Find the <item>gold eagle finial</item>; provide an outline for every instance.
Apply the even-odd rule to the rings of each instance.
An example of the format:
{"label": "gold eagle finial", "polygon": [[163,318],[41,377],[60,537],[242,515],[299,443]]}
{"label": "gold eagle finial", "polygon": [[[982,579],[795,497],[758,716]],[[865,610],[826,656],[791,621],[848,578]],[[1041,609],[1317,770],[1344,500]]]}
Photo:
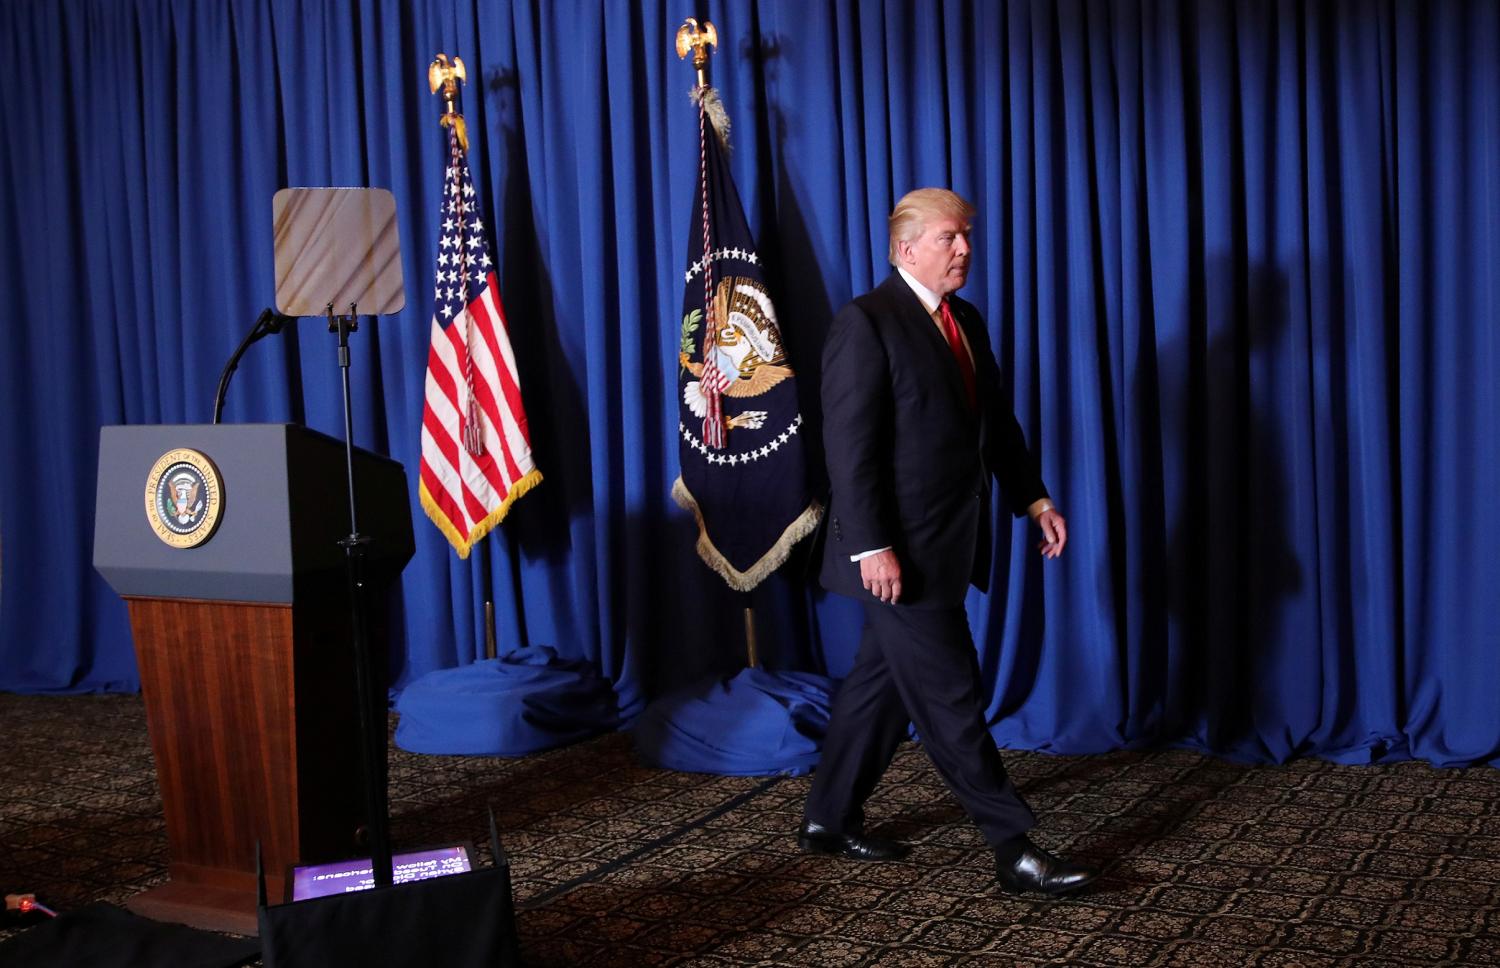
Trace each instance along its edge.
{"label": "gold eagle finial", "polygon": [[698,74],[699,87],[707,86],[705,71],[709,56],[708,47],[717,47],[717,33],[711,22],[705,21],[700,25],[696,19],[689,16],[678,30],[676,36],[676,50],[680,59],[685,58],[690,50],[693,52],[693,65]]}
{"label": "gold eagle finial", "polygon": [[445,53],[439,53],[429,66],[428,77],[431,92],[437,94],[441,88],[445,111],[439,122],[444,127],[452,127],[462,150],[466,152],[468,147],[465,122],[462,115],[457,112],[456,105],[460,82],[467,82],[466,68],[461,58],[456,56],[450,61]]}

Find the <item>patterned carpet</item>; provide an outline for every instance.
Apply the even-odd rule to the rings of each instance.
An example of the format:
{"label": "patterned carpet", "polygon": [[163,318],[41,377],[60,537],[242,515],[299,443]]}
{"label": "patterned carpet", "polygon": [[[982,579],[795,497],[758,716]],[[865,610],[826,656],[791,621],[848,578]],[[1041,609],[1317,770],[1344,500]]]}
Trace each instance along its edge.
{"label": "patterned carpet", "polygon": [[[801,855],[793,841],[807,778],[725,778],[648,769],[636,763],[625,736],[613,736],[520,760],[392,754],[393,835],[398,848],[484,838],[486,804],[493,804],[512,863],[523,952],[533,966],[756,965],[1331,965],[1500,964],[1500,773],[1492,769],[1438,770],[1418,763],[1358,768],[1307,760],[1282,767],[1243,767],[1181,750],[1069,758],[1012,752],[1006,759],[1043,822],[1038,840],[1064,853],[1107,866],[1098,889],[1075,900],[1018,899],[993,890],[989,855],[916,746],[905,746],[869,808],[870,827],[915,845],[902,863],[866,864]],[[117,902],[164,879],[166,847],[141,701],[133,697],[0,697],[0,891],[34,890],[59,910],[102,899]]]}

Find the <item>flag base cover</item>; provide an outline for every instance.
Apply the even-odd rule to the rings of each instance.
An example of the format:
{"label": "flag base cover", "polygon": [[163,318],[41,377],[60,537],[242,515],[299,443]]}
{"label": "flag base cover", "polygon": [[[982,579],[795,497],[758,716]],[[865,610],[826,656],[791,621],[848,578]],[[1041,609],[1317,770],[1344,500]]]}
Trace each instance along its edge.
{"label": "flag base cover", "polygon": [[731,677],[698,683],[651,703],[631,731],[638,754],[648,765],[681,771],[741,776],[806,775],[817,764],[829,721],[836,682],[824,675],[802,672],[776,672],[749,667]]}
{"label": "flag base cover", "polygon": [[539,646],[513,650],[493,659],[431,672],[408,684],[394,706],[400,718],[394,741],[405,751],[428,754],[520,756],[576,742],[618,727],[622,717],[613,684],[589,661],[560,658],[551,647]]}

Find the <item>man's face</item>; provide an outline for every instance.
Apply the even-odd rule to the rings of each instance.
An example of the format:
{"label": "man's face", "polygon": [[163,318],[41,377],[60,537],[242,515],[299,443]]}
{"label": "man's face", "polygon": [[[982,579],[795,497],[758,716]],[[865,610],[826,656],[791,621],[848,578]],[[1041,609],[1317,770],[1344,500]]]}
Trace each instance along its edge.
{"label": "man's face", "polygon": [[970,225],[965,220],[950,216],[939,216],[929,220],[918,237],[914,241],[898,243],[898,253],[906,270],[918,281],[941,297],[950,294],[964,285],[970,265],[971,249],[969,242]]}

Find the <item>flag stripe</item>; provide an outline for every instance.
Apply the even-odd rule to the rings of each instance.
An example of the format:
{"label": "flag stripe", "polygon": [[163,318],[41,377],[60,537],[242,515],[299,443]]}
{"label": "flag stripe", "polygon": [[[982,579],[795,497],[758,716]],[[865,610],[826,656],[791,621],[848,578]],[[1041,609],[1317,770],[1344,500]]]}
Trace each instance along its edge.
{"label": "flag stripe", "polygon": [[[486,437],[486,446],[488,454],[493,454],[497,443],[504,462],[503,487],[524,475],[512,456],[510,444],[503,433],[497,432],[497,425],[503,420],[497,407],[492,390],[493,383],[476,381],[475,395],[480,405]],[[502,470],[494,460],[490,459],[488,463],[498,473]]]}
{"label": "flag stripe", "polygon": [[[481,321],[475,328],[485,339],[478,340],[475,349],[475,365],[485,373],[486,377],[482,400],[486,406],[492,422],[503,434],[502,439],[510,480],[514,481],[524,474],[511,454],[524,453],[530,449],[524,433],[512,415],[516,412],[510,401],[519,399],[519,388],[505,369],[496,367],[490,342],[494,337],[481,300],[475,307],[475,318]],[[497,384],[506,391],[506,407],[499,407],[492,390]]]}
{"label": "flag stripe", "polygon": [[445,416],[450,420],[450,425],[456,425],[456,414],[441,401],[432,404],[424,418],[424,429],[435,446],[436,454],[424,448],[424,462],[430,465],[443,481],[445,490],[456,505],[464,510],[466,518],[465,527],[484,518],[488,506],[493,503],[493,493],[485,481],[476,491],[463,471],[468,456],[457,437],[444,423]]}
{"label": "flag stripe", "polygon": [[504,338],[503,314],[487,292],[472,306],[476,318],[482,322],[479,331],[482,338],[482,345],[476,348],[476,360],[484,360],[494,373],[503,390],[508,411],[518,415],[518,422],[524,424],[524,413],[517,405],[521,398],[519,384],[516,376],[515,363],[508,340]]}
{"label": "flag stripe", "polygon": [[[465,345],[453,335],[465,328],[465,319],[461,319],[448,328],[447,340],[435,340],[433,345],[441,366],[454,384],[452,402],[455,412],[455,427],[460,426],[467,408],[466,389],[460,386]],[[504,493],[521,474],[517,472],[505,477],[491,459],[484,459],[480,470],[494,489]],[[490,397],[489,386],[492,381],[487,375],[486,368],[476,355],[475,394],[483,410],[486,400]],[[489,445],[494,434],[490,429],[485,428],[485,444]],[[455,432],[455,439],[461,439],[460,435]],[[493,423],[493,414],[488,422]]]}
{"label": "flag stripe", "polygon": [[[444,514],[456,530],[466,534],[472,526],[472,520],[467,518],[454,500],[445,480],[429,462],[423,461],[420,468],[420,474],[432,498],[441,508]],[[431,440],[424,427],[424,445]]]}
{"label": "flag stripe", "polygon": [[[507,404],[519,427],[523,441],[529,446],[529,438],[524,410],[521,406],[521,399],[517,367],[509,340],[508,327],[503,309],[495,295],[496,289],[488,288],[478,302],[491,322],[491,327],[484,332],[491,359],[498,358],[503,364],[500,368]],[[492,273],[490,279],[493,288],[494,277]]]}
{"label": "flag stripe", "polygon": [[449,489],[456,499],[461,501],[468,516],[475,522],[482,520],[501,499],[482,468],[461,444],[461,436],[456,430],[461,425],[460,412],[453,410],[446,400],[439,399],[431,402],[431,408],[437,419],[444,435],[449,438],[452,449],[444,454],[445,459],[439,466],[451,483]]}

